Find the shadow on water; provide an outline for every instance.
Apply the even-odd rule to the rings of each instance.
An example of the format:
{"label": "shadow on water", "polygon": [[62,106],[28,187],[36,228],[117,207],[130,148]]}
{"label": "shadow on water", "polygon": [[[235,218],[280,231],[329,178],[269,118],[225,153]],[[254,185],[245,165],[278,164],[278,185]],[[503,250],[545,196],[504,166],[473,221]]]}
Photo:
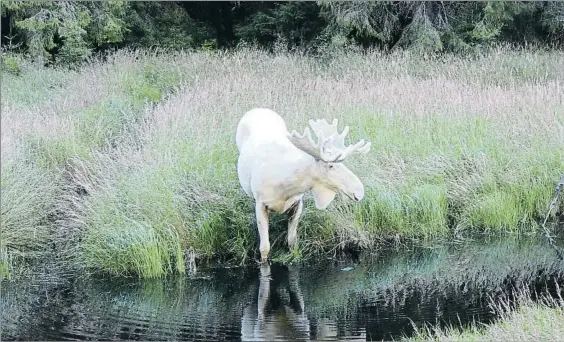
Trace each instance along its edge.
{"label": "shadow on water", "polygon": [[554,251],[541,240],[505,240],[391,252],[352,264],[327,262],[305,267],[273,265],[239,268],[219,268],[200,270],[197,278],[178,278],[148,281],[99,279],[81,280],[43,281],[39,278],[19,283],[4,284],[0,300],[2,340],[50,340],[83,339],[114,340],[119,339],[140,340],[390,340],[412,335],[415,326],[426,324],[465,326],[474,321],[488,323],[497,317],[488,304],[504,299],[512,299],[514,289],[526,287],[533,293],[550,293],[556,296],[559,286],[564,288],[564,263],[556,258]]}

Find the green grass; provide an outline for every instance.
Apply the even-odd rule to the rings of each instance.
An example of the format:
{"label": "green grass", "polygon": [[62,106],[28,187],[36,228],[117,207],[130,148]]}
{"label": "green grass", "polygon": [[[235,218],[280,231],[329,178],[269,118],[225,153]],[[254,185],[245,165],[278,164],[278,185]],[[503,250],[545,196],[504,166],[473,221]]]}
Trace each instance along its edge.
{"label": "green grass", "polygon": [[49,205],[52,198],[59,195],[57,184],[51,182],[49,175],[43,173],[29,164],[16,162],[3,161],[0,188],[2,200],[0,202],[2,229],[0,245],[0,279],[17,277],[28,272],[26,263],[38,263],[52,251],[53,236],[52,227],[49,221],[49,215],[53,213]]}
{"label": "green grass", "polygon": [[[546,213],[560,174],[564,171],[564,105],[561,100],[563,59],[558,51],[495,50],[483,56],[465,57],[446,56],[424,60],[408,54],[350,53],[319,59],[284,53],[270,55],[255,49],[239,49],[231,53],[186,52],[162,55],[121,51],[104,62],[94,62],[77,72],[24,68],[20,76],[4,75],[2,99],[6,109],[2,114],[2,173],[5,159],[25,163],[51,187],[64,190],[37,207],[42,214],[55,208],[59,215],[53,239],[64,244],[73,263],[90,271],[114,274],[136,274],[147,278],[185,272],[189,258],[242,264],[257,257],[258,245],[252,200],[241,191],[236,172],[237,152],[234,139],[238,119],[251,107],[271,107],[285,117],[289,129],[302,130],[309,118],[339,118],[342,124],[351,125],[350,142],[365,137],[373,143],[371,153],[345,162],[364,182],[367,196],[358,205],[338,198],[327,211],[316,211],[309,195],[298,231],[299,242],[296,251],[287,251],[285,243],[286,221],[280,214],[271,216],[272,257],[285,262],[301,261],[349,248],[376,250],[382,240],[425,242],[483,234],[517,234],[539,232],[539,220]],[[26,80],[51,72],[60,81],[57,87],[24,96]],[[2,255],[10,253],[11,245],[4,245]],[[15,233],[24,228],[16,225],[9,229]]]}
{"label": "green grass", "polygon": [[[73,179],[77,176],[76,164],[94,160],[97,156],[115,148],[129,131],[136,129],[146,112],[146,108],[166,98],[182,80],[182,72],[173,62],[148,53],[142,54],[118,53],[104,63],[94,61],[79,72],[26,66],[20,75],[3,74],[2,99],[3,103],[2,122],[2,216],[3,226],[1,278],[10,278],[17,268],[13,265],[18,254],[24,259],[33,254],[29,251],[24,253],[19,246],[32,241],[40,250],[54,242],[71,249],[67,252],[76,256],[77,245],[68,242],[73,240],[77,217],[74,211],[81,204],[71,198],[79,185]],[[37,91],[29,92],[29,85],[46,79]],[[25,172],[12,172],[13,164],[22,167]],[[68,256],[66,251],[52,251],[51,256],[62,253]],[[147,257],[142,253],[133,255]]]}

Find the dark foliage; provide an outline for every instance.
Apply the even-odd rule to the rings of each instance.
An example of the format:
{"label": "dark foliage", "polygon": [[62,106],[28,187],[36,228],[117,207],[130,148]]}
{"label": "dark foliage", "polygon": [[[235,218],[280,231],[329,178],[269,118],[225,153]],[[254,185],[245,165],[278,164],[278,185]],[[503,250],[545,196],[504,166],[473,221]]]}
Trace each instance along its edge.
{"label": "dark foliage", "polygon": [[447,2],[441,1],[415,2],[395,1],[300,2],[178,1],[58,1],[54,2],[4,1],[2,8],[2,46],[4,52],[24,52],[34,59],[47,63],[74,64],[85,60],[95,52],[124,47],[162,47],[172,49],[203,49],[230,48],[242,42],[255,43],[269,49],[276,45],[309,52],[323,46],[350,44],[387,50],[410,49],[429,53],[474,51],[493,43],[506,42],[510,44],[544,46],[559,49],[564,42],[564,2],[522,2],[518,1],[468,2]]}

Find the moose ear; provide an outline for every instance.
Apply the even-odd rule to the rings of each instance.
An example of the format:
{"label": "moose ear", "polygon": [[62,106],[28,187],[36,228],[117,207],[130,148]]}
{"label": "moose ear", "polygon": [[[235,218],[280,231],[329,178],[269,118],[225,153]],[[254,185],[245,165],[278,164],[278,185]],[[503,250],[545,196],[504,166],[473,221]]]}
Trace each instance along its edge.
{"label": "moose ear", "polygon": [[312,192],[313,192],[315,205],[317,209],[326,209],[329,204],[333,201],[336,195],[337,194],[333,191],[323,186],[318,185],[313,187]]}

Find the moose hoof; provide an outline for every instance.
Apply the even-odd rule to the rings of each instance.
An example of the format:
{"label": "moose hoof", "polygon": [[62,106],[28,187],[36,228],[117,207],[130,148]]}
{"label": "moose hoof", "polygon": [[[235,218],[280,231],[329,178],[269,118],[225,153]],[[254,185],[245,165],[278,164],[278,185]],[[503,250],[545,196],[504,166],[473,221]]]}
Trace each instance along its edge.
{"label": "moose hoof", "polygon": [[266,264],[268,261],[268,257],[269,251],[267,250],[261,250],[261,262],[262,264]]}

